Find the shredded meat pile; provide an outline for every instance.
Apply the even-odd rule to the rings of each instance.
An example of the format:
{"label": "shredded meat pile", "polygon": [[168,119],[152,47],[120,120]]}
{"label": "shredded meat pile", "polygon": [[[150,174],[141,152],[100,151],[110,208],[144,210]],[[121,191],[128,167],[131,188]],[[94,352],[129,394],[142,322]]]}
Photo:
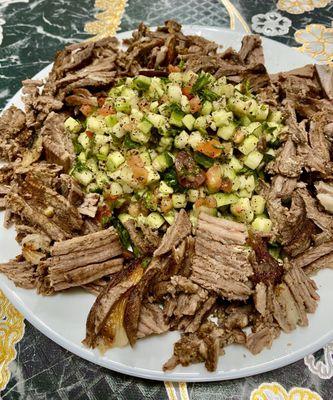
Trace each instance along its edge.
{"label": "shredded meat pile", "polygon": [[[215,370],[224,347],[233,343],[244,344],[254,355],[270,345],[281,331],[287,332],[308,324],[307,314],[315,312],[319,298],[316,285],[309,275],[323,268],[333,266],[333,69],[323,65],[310,65],[290,71],[271,75],[266,71],[260,37],[256,35],[245,36],[239,53],[230,48],[219,53],[217,44],[198,36],[184,35],[176,21],[168,21],[154,32],[142,23],[125,44],[128,48],[122,51],[116,38],[71,45],[57,53],[53,69],[45,82],[30,80],[23,81],[25,112],[11,105],[0,117],[0,156],[6,164],[0,168],[0,208],[5,210],[5,227],[15,224],[22,254],[0,266],[0,270],[18,286],[48,295],[75,287],[81,287],[96,295],[96,300],[88,316],[85,345],[104,349],[127,344],[134,346],[137,340],[171,330],[180,330],[181,337],[174,347],[174,353],[164,366],[164,371],[202,361],[210,372]],[[274,226],[270,239],[282,245],[284,261],[274,259],[267,250],[267,237],[253,235],[245,225],[201,213],[195,233],[186,211],[181,210],[163,236],[143,225],[138,225],[130,220],[125,225],[132,242],[144,258],[134,259],[133,254],[123,248],[117,232],[114,228],[103,229],[100,222],[98,194],[85,194],[68,173],[75,158],[73,143],[64,128],[64,120],[70,115],[76,115],[83,105],[98,106],[98,98],[104,95],[118,78],[140,74],[151,76],[165,76],[182,61],[185,70],[208,71],[216,77],[226,76],[229,82],[237,83],[247,79],[252,90],[262,102],[282,111],[287,127],[276,157],[267,167],[270,180],[260,184],[261,193],[266,198],[268,212]],[[176,164],[177,175],[183,187],[197,187],[201,178],[200,172],[192,170],[192,163],[180,152]],[[184,164],[190,172],[185,180],[181,172]],[[246,335],[245,328],[250,328],[251,333]]]}

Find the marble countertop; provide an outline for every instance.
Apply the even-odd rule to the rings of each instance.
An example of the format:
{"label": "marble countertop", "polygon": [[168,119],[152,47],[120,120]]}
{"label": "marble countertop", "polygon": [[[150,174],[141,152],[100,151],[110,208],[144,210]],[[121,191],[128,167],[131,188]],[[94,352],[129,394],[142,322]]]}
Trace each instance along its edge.
{"label": "marble countertop", "polygon": [[[52,400],[72,400],[76,399],[89,400],[119,399],[130,400],[153,399],[163,400],[169,398],[164,384],[130,377],[115,373],[85,361],[63,349],[47,338],[26,321],[24,338],[16,345],[17,357],[10,365],[11,378],[6,388],[0,395],[3,399]],[[6,103],[21,86],[20,82],[24,79],[32,76],[51,62],[55,52],[69,43],[86,39],[89,35],[84,29],[86,23],[94,19],[94,15],[97,11],[92,0],[0,0],[0,106],[3,107]],[[314,24],[320,24],[325,31],[330,32],[332,26],[333,2],[323,0],[311,1],[297,1],[310,9],[297,14],[293,13],[296,1],[290,0],[251,0],[220,1],[216,0],[187,0],[183,2],[176,0],[129,0],[120,28],[122,31],[132,29],[142,20],[151,25],[157,25],[168,19],[175,18],[183,23],[230,27],[230,12],[240,13],[241,18],[236,18],[236,29],[263,31],[274,39],[292,46],[302,46],[302,30]],[[238,380],[205,384],[187,384],[188,398],[192,400],[250,400],[252,391],[265,382],[277,382],[287,391],[293,387],[308,388],[319,395],[313,399],[333,400],[333,382],[329,374],[323,376],[308,368],[303,360],[269,373]],[[315,360],[323,359],[333,371],[332,353],[327,350],[325,354],[321,351],[315,355]],[[279,20],[276,24],[269,22],[268,13],[274,12]],[[286,400],[287,397],[266,397],[273,400]],[[258,24],[257,14],[265,14],[261,19],[262,25]],[[333,49],[327,47],[328,56],[333,58]],[[100,0],[98,4],[106,4],[109,0]]]}

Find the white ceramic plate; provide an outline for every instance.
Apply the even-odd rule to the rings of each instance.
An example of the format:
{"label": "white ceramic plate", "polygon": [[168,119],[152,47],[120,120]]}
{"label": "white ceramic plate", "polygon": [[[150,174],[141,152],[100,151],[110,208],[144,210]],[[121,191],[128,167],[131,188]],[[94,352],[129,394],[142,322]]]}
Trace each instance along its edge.
{"label": "white ceramic plate", "polygon": [[[291,334],[282,334],[274,343],[270,350],[264,350],[261,354],[254,356],[241,346],[231,346],[226,349],[226,354],[220,358],[217,371],[213,373],[207,372],[202,364],[193,365],[187,368],[179,367],[170,373],[163,373],[161,368],[163,363],[172,355],[173,345],[179,335],[175,332],[140,340],[134,349],[128,347],[120,349],[112,349],[102,356],[97,352],[87,349],[80,343],[85,335],[85,326],[87,314],[94,301],[94,297],[82,290],[72,290],[49,297],[38,296],[35,292],[18,288],[0,273],[0,287],[14,305],[38,330],[63,347],[81,357],[112,370],[135,376],[157,380],[176,381],[212,381],[238,378],[265,372],[294,362],[306,355],[319,349],[333,338],[333,314],[329,312],[333,299],[333,291],[330,286],[333,282],[333,270],[323,270],[315,279],[318,285],[321,299],[317,312],[309,317],[309,328],[299,328]],[[308,57],[277,42],[263,38],[266,64],[271,73],[299,67],[313,61]],[[201,35],[226,47],[231,46],[238,50],[241,42],[242,34],[225,29],[195,26],[185,26],[184,33]],[[4,262],[20,253],[16,242],[14,229],[6,230],[2,227],[3,215],[0,215],[0,262]],[[48,66],[36,75],[37,80],[46,77],[52,66]],[[21,107],[20,92],[18,92],[10,103]],[[128,37],[130,32],[119,34],[120,39]]]}

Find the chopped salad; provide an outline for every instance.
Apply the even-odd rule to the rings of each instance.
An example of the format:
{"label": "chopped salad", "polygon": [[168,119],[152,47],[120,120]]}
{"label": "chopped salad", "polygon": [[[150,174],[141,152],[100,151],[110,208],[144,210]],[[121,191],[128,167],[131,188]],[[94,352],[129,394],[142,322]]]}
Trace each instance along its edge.
{"label": "chopped salad", "polygon": [[178,210],[186,208],[195,227],[200,210],[215,216],[233,219],[252,225],[253,229],[266,233],[270,232],[272,224],[266,213],[264,198],[256,192],[259,177],[263,177],[264,166],[275,156],[276,148],[280,144],[279,136],[285,129],[281,113],[260,102],[250,91],[247,80],[236,85],[228,83],[225,76],[217,79],[208,73],[183,72],[176,66],[166,77],[150,77],[141,75],[120,80],[109,92],[106,98],[100,98],[99,107],[84,105],[80,108],[84,118],[76,119],[69,117],[65,122],[65,127],[72,136],[77,157],[70,174],[89,192],[101,193],[99,213],[103,224],[109,224],[114,215],[122,222],[132,218],[157,230],[173,223]]}

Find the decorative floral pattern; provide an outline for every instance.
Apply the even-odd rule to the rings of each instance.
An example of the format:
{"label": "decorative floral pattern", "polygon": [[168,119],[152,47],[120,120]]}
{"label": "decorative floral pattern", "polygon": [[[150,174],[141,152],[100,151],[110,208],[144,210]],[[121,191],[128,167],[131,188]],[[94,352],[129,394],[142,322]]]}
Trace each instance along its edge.
{"label": "decorative floral pattern", "polygon": [[314,10],[315,8],[319,8],[327,6],[331,1],[332,0],[279,0],[277,4],[277,6],[280,10],[285,11],[292,14],[302,14],[302,13]]}
{"label": "decorative floral pattern", "polygon": [[275,36],[287,34],[291,25],[291,21],[286,17],[284,17],[280,14],[276,12],[270,12],[265,14],[258,14],[252,17],[252,27],[255,32],[263,34],[267,36]]}
{"label": "decorative floral pattern", "polygon": [[310,24],[304,29],[299,30],[295,32],[295,40],[303,45],[297,50],[308,54],[312,57],[321,62],[329,63],[333,63],[333,28],[328,28],[323,25],[319,24]]}
{"label": "decorative floral pattern", "polygon": [[10,373],[8,367],[9,363],[16,358],[15,344],[22,339],[24,332],[24,318],[10,303],[0,289],[0,390],[4,389],[10,377]]}
{"label": "decorative floral pattern", "polygon": [[309,355],[304,358],[304,362],[308,367],[311,372],[316,375],[322,379],[331,379],[333,376],[333,342],[324,347],[324,361],[316,361],[314,355]]}
{"label": "decorative floral pattern", "polygon": [[294,388],[289,391],[289,393],[279,384],[274,382],[269,384],[265,383],[261,385],[256,389],[252,392],[250,400],[323,400],[321,396],[314,392],[308,389],[304,388]]}
{"label": "decorative floral pattern", "polygon": [[85,25],[85,31],[95,36],[91,40],[97,40],[107,36],[112,36],[116,33],[119,28],[122,16],[124,12],[127,2],[127,0],[96,0],[95,7],[104,10],[104,11],[96,15],[97,21],[89,22]]}

